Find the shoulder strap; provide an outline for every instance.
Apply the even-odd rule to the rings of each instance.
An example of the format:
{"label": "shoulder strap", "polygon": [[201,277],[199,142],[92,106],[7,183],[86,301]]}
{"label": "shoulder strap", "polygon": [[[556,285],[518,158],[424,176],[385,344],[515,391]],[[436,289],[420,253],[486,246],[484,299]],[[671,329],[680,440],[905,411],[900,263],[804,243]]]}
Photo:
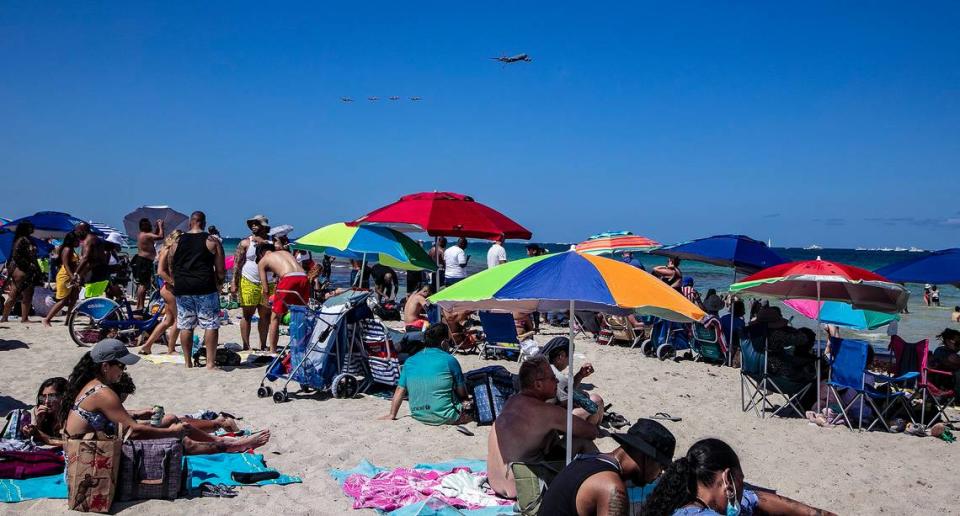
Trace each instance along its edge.
{"label": "shoulder strap", "polygon": [[79,408],[79,405],[88,397],[98,392],[102,388],[106,385],[101,383],[93,387],[88,390],[76,400],[74,404],[74,408]]}

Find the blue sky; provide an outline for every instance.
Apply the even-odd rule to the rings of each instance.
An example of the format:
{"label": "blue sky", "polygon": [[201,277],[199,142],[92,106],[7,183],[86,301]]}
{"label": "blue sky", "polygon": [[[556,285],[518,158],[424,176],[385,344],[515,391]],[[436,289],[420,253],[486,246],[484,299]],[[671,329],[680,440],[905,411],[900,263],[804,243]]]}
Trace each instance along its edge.
{"label": "blue sky", "polygon": [[[241,234],[245,217],[259,212],[303,230],[355,217],[410,192],[439,189],[466,193],[503,211],[532,230],[537,241],[575,241],[599,231],[626,229],[667,242],[736,231],[782,245],[954,247],[960,234],[960,137],[960,3],[853,3],[692,2],[639,4],[516,3],[324,3],[158,2],[154,3],[76,2],[60,4],[10,0],[0,5],[0,165],[4,184],[0,215],[15,216],[53,208],[118,225],[124,213],[141,204],[169,204],[183,211],[201,209],[227,233]],[[528,52],[535,61],[503,67],[488,56]]]}

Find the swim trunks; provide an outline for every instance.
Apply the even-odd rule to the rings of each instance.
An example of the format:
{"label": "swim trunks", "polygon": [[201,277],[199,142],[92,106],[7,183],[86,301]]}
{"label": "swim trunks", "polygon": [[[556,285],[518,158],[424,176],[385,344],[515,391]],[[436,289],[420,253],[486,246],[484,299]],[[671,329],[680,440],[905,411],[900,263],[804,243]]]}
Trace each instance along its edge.
{"label": "swim trunks", "polygon": [[153,275],[153,260],[137,255],[132,258],[130,264],[133,278],[136,284],[143,286],[147,286],[151,284]]}
{"label": "swim trunks", "polygon": [[286,306],[303,306],[309,298],[309,281],[305,273],[301,272],[293,272],[282,277],[279,281],[276,288],[276,292],[273,297],[273,306],[272,311],[279,315],[283,315],[287,310]]}

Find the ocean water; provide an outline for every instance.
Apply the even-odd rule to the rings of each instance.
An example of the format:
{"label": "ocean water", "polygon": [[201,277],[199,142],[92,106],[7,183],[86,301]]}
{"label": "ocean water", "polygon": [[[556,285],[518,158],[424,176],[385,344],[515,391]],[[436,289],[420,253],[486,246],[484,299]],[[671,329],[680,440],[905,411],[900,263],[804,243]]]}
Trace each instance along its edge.
{"label": "ocean water", "polygon": [[[960,289],[949,285],[940,285],[941,295],[941,307],[927,307],[922,304],[922,285],[907,284],[911,294],[908,307],[910,314],[904,314],[898,325],[899,334],[907,340],[931,339],[932,346],[938,345],[933,337],[948,326],[960,329],[959,324],[951,322],[950,315],[955,306],[960,305]],[[923,255],[919,252],[840,249],[807,250],[796,248],[773,248],[777,253],[789,260],[806,260],[818,258],[848,264],[871,270],[893,263]],[[708,289],[713,288],[720,292],[725,292],[733,281],[733,270],[693,261],[686,261],[681,264],[684,275],[694,277],[696,288],[704,295]],[[469,243],[467,253],[470,257],[467,269],[471,275],[486,268],[486,255],[490,242],[477,240]],[[885,328],[872,331],[843,330],[845,335],[869,340],[881,347],[888,339]],[[341,259],[334,261],[334,282],[345,286],[349,281],[349,261]],[[506,242],[505,247],[510,261],[526,258],[526,242]],[[792,318],[792,325],[814,328],[816,324],[788,307],[781,306],[785,317]],[[637,256],[647,269],[667,263],[665,257],[638,253]],[[571,244],[557,243],[537,243],[549,252],[561,252],[569,249]],[[233,253],[240,239],[224,239],[224,247],[228,255]],[[426,250],[432,245],[432,241],[420,241]]]}

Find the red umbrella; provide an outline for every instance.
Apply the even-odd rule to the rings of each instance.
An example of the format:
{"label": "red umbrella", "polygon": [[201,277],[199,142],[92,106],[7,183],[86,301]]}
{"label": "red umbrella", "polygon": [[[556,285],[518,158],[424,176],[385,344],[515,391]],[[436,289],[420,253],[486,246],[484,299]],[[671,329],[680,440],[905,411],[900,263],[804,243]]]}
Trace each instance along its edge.
{"label": "red umbrella", "polygon": [[806,299],[839,301],[851,304],[854,308],[870,310],[887,313],[897,313],[906,305],[909,293],[903,286],[892,282],[873,272],[854,266],[819,259],[786,263],[767,268],[745,278],[740,282],[730,286],[730,291],[743,292],[782,299]]}
{"label": "red umbrella", "polygon": [[373,224],[386,225],[402,231],[425,231],[431,236],[448,236],[491,239],[501,235],[508,239],[530,239],[532,235],[530,231],[499,212],[465,195],[448,192],[423,192],[403,196],[398,201],[373,211],[349,223],[350,225],[365,224]]}

